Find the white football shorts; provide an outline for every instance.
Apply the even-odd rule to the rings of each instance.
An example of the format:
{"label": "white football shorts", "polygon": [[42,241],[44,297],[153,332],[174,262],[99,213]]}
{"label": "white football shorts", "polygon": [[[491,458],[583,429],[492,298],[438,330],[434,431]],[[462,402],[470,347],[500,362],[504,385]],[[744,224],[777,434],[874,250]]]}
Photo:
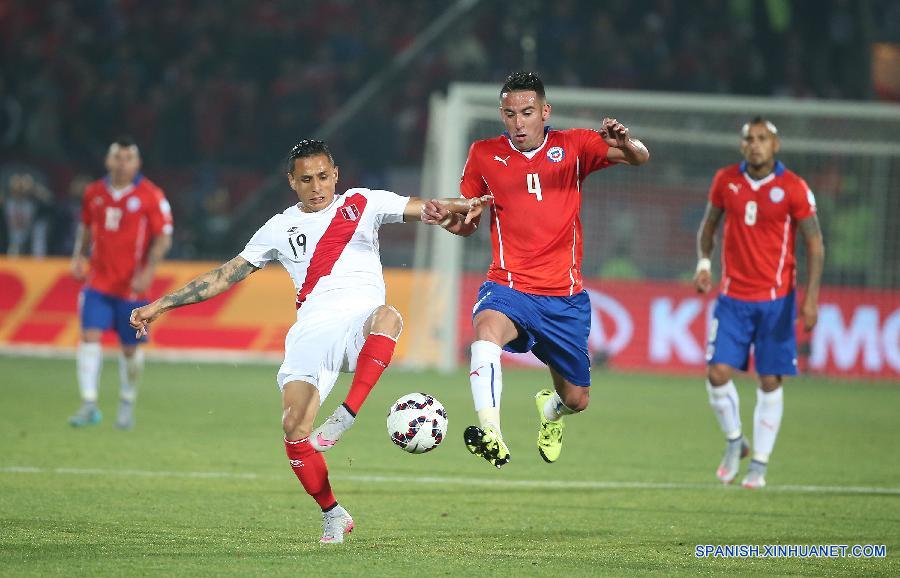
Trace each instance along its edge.
{"label": "white football shorts", "polygon": [[318,389],[321,405],[332,391],[340,372],[355,372],[359,353],[365,342],[364,325],[371,314],[380,305],[368,301],[362,304],[349,305],[339,308],[332,307],[307,310],[299,309],[297,320],[286,335],[284,360],[277,375],[278,388],[283,390],[285,384],[292,381],[303,381],[313,385]]}

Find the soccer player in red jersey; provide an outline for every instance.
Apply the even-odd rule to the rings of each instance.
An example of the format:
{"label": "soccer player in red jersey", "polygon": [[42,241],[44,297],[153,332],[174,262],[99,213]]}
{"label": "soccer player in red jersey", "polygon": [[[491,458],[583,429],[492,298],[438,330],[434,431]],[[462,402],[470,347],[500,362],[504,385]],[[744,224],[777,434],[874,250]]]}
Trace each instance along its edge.
{"label": "soccer player in red jersey", "polygon": [[75,427],[98,423],[102,417],[97,405],[98,383],[103,362],[101,338],[104,331],[114,328],[121,342],[120,369],[120,401],[115,425],[121,429],[132,429],[137,388],[143,369],[143,353],[138,347],[146,338],[137,339],[129,324],[131,310],[146,303],[145,295],[152,281],[155,269],[171,246],[172,222],[170,207],[162,190],[140,173],[141,160],[138,148],[131,140],[122,138],[111,144],[106,159],[107,177],[88,184],[83,199],[81,222],[78,227],[72,261],[72,273],[77,280],[86,282],[80,294],[81,341],[78,347],[76,362],[82,406],[68,421]]}
{"label": "soccer player in red jersey", "polygon": [[[472,144],[461,180],[461,194],[467,198],[494,195],[490,216],[493,257],[485,282],[481,287],[472,313],[476,339],[471,348],[471,389],[480,425],[467,428],[463,435],[468,449],[499,468],[511,457],[500,430],[500,405],[502,385],[500,351],[532,352],[548,366],[555,391],[543,390],[535,396],[540,422],[537,446],[544,461],[556,462],[562,448],[563,416],[583,411],[589,402],[590,364],[587,345],[590,328],[590,301],[582,286],[582,227],[580,216],[582,182],[590,173],[617,164],[640,165],[650,159],[646,146],[629,136],[629,130],[615,119],[605,118],[598,130],[581,129],[555,130],[546,125],[551,113],[542,81],[535,73],[521,72],[509,75],[500,92],[500,116],[507,130],[503,135]],[[437,203],[426,204],[426,214],[453,234],[467,236],[474,232],[477,222],[467,223]]]}
{"label": "soccer player in red jersey", "polygon": [[[286,335],[284,360],[276,378],[282,396],[284,443],[288,461],[302,486],[321,508],[323,519],[322,544],[340,544],[355,525],[350,513],[334,498],[323,453],[332,448],[353,424],[364,401],[392,359],[394,348],[403,326],[399,312],[385,303],[386,292],[379,254],[379,228],[384,224],[424,220],[423,201],[386,191],[355,188],[337,195],[338,169],[327,145],[323,141],[303,140],[293,148],[288,160],[287,180],[300,201],[270,219],[255,233],[239,256],[193,280],[189,284],[131,313],[131,326],[144,335],[148,326],[168,310],[200,302],[218,295],[275,260],[290,274],[296,288],[297,320]],[[341,371],[355,374],[344,402],[316,429],[312,428],[321,405],[332,390]],[[445,203],[469,219],[480,215],[483,199],[466,200],[454,199]]]}
{"label": "soccer player in red jersey", "polygon": [[699,292],[709,292],[712,286],[711,261],[715,232],[724,214],[725,218],[722,254],[722,279],[707,347],[707,389],[711,406],[727,439],[727,446],[716,476],[724,483],[731,483],[738,474],[740,459],[749,454],[749,447],[743,436],[739,411],[739,398],[732,379],[733,369],[747,370],[751,346],[759,381],[753,431],[753,457],[742,485],[748,488],[764,488],[767,465],[780,427],[783,410],[782,376],[797,374],[795,322],[797,315],[795,296],[796,275],[795,238],[798,227],[806,244],[808,281],[800,313],[805,330],[810,332],[817,323],[818,309],[817,303],[824,260],[824,245],[816,214],[815,198],[805,181],[774,158],[780,147],[777,129],[770,121],[757,116],[741,128],[741,150],[745,161],[720,169],[713,179],[705,215],[698,232],[698,261],[694,282]]}

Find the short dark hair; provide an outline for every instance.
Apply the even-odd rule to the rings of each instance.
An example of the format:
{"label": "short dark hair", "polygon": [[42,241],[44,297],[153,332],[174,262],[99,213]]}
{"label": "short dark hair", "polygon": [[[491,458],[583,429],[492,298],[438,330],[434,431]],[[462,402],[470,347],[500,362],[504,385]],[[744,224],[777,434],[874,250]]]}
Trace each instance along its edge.
{"label": "short dark hair", "polygon": [[516,91],[534,91],[540,98],[545,99],[545,90],[544,85],[539,76],[533,72],[520,71],[510,74],[506,79],[501,89],[500,96],[506,93]]}
{"label": "short dark hair", "polygon": [[109,155],[112,151],[113,147],[117,147],[121,149],[124,149],[133,147],[140,158],[140,150],[133,138],[127,135],[120,135],[112,142],[107,150]]}
{"label": "short dark hair", "polygon": [[292,147],[286,163],[288,173],[293,174],[296,159],[323,155],[327,156],[332,165],[336,164],[328,146],[324,141],[312,139],[304,139]]}
{"label": "short dark hair", "polygon": [[137,146],[136,143],[132,137],[128,135],[120,135],[114,140],[112,144],[118,145],[119,147],[126,148],[133,146]]}

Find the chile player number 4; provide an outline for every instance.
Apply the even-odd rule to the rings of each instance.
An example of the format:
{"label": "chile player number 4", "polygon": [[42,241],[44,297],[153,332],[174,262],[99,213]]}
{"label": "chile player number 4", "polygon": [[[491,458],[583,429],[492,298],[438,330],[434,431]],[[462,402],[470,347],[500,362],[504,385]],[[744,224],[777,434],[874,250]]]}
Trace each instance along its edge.
{"label": "chile player number 4", "polygon": [[527,186],[529,194],[535,194],[538,201],[542,201],[541,184],[540,185],[539,175],[536,173],[527,173],[526,176]]}

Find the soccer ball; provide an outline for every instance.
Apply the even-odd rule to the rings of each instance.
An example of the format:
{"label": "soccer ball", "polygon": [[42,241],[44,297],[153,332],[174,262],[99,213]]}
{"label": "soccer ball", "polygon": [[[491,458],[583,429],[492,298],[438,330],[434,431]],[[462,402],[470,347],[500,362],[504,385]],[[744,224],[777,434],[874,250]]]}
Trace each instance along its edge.
{"label": "soccer ball", "polygon": [[387,424],[388,434],[392,442],[408,453],[418,454],[428,452],[437,447],[445,437],[448,425],[447,412],[441,403],[431,395],[420,393],[411,393],[401,397],[390,407],[387,418]]}

